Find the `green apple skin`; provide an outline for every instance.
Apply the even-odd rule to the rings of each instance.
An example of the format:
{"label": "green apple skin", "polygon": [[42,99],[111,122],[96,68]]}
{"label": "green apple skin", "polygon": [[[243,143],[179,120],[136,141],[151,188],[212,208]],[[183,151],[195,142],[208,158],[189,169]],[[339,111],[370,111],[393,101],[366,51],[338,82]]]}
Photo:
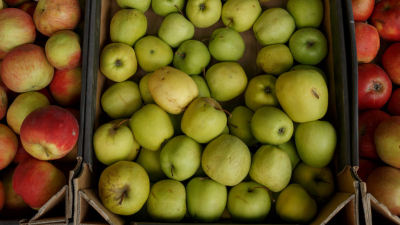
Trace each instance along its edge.
{"label": "green apple skin", "polygon": [[318,204],[322,204],[326,202],[330,199],[334,192],[334,181],[333,177],[332,172],[329,167],[317,168],[309,166],[303,162],[301,162],[294,171],[292,175],[292,183],[301,184],[307,192]]}
{"label": "green apple skin", "polygon": [[238,63],[234,62],[222,62],[212,66],[207,70],[206,75],[206,80],[209,87],[211,93],[211,97],[218,101],[227,101],[232,99],[240,95],[246,89],[248,80],[245,72],[242,67]]}
{"label": "green apple skin", "polygon": [[131,215],[139,211],[145,203],[149,195],[150,189],[150,183],[149,178],[145,170],[138,164],[134,162],[122,161],[114,164],[106,168],[102,173],[100,177],[98,186],[99,188],[99,196],[104,206],[113,213],[120,215]]}
{"label": "green apple skin", "polygon": [[131,8],[136,9],[144,13],[149,9],[151,2],[151,0],[116,0],[117,3],[120,8]]}
{"label": "green apple skin", "polygon": [[266,187],[270,190],[274,192],[280,192],[288,185],[291,178],[292,172],[291,163],[290,158],[287,153],[280,149],[270,145],[263,145],[257,150],[252,159],[252,162],[250,170],[250,175],[251,179],[260,184]]}
{"label": "green apple skin", "polygon": [[276,78],[271,75],[262,75],[254,77],[250,80],[245,92],[245,103],[248,108],[255,112],[260,108],[267,106],[279,107],[280,106],[277,98],[275,90]]}
{"label": "green apple skin", "polygon": [[135,44],[134,48],[136,52],[137,60],[141,68],[147,72],[153,72],[159,68],[164,67],[168,65],[172,62],[173,58],[173,52],[170,46],[158,37],[152,36],[147,36],[142,38]]}
{"label": "green apple skin", "polygon": [[147,104],[155,103],[154,100],[151,95],[148,88],[148,80],[152,73],[148,73],[143,77],[142,78],[139,83],[139,90],[142,97],[143,101]]}
{"label": "green apple skin", "polygon": [[189,20],[193,23],[195,27],[202,28],[206,28],[211,26],[215,24],[220,19],[221,15],[222,4],[220,0],[190,0],[187,2],[186,9],[186,14]]}
{"label": "green apple skin", "polygon": [[104,111],[113,119],[126,117],[130,117],[137,111],[142,107],[142,98],[139,90],[139,86],[135,82],[131,81],[124,81],[119,83],[116,83],[108,88],[103,94],[101,98],[101,104]]}
{"label": "green apple skin", "polygon": [[155,151],[161,148],[162,143],[173,136],[174,132],[173,126],[171,121],[166,112],[158,106],[154,104],[148,104],[139,110],[131,117],[130,126],[134,137],[137,142],[143,147],[149,150]]}
{"label": "green apple skin", "polygon": [[[142,222],[151,221],[151,218],[147,211],[147,200],[145,203],[139,211],[131,216],[132,220],[138,222]],[[150,181],[150,190],[154,183]]]}
{"label": "green apple skin", "polygon": [[222,133],[220,134],[229,134],[230,133],[228,125],[226,125]]}
{"label": "green apple skin", "polygon": [[290,159],[291,163],[292,171],[295,169],[300,162],[301,161],[296,149],[295,143],[293,139],[291,139],[287,142],[276,146],[276,147],[282,150],[287,153]]}
{"label": "green apple skin", "polygon": [[150,181],[155,182],[157,182],[161,180],[167,179],[167,177],[163,171],[161,167],[160,157],[161,151],[161,149],[156,151],[151,151],[144,148],[142,148],[139,154],[139,156],[137,160],[137,163],[142,166],[145,170],[149,177]]}
{"label": "green apple skin", "polygon": [[168,141],[161,151],[160,158],[161,166],[165,174],[170,178],[178,181],[182,181],[187,179],[191,177],[197,171],[200,166],[201,158],[203,147],[198,143],[185,135],[180,135]]}
{"label": "green apple skin", "polygon": [[221,184],[228,186],[234,186],[241,182],[247,175],[249,171],[251,163],[251,157],[250,152],[246,144],[238,138],[232,135],[223,134],[218,137],[209,143],[204,150],[201,163],[204,171],[210,178],[216,181]]}
{"label": "green apple skin", "polygon": [[211,97],[211,94],[207,84],[204,78],[198,75],[192,75],[191,77],[195,82],[197,86],[199,91],[199,96],[197,97]]}
{"label": "green apple skin", "polygon": [[261,68],[266,74],[270,74],[276,76],[278,76],[283,73],[289,70],[293,65],[293,58],[292,54],[290,50],[286,45],[282,44],[271,45],[267,46],[260,50],[257,56],[256,61],[257,66]]}
{"label": "green apple skin", "polygon": [[234,222],[239,223],[259,223],[264,221],[268,214],[270,210],[271,206],[271,200],[268,191],[261,185],[253,181],[248,182],[243,182],[233,187],[229,192],[227,206],[229,212]]}
{"label": "green apple skin", "polygon": [[320,73],[321,75],[324,79],[327,84],[328,82],[327,77],[324,71],[317,67],[310,65],[306,65],[300,64],[295,66],[294,66],[288,71],[304,70],[314,70]]}
{"label": "green apple skin", "polygon": [[293,123],[291,119],[281,110],[274,107],[269,106],[265,106],[257,110],[254,114],[251,121],[251,129],[254,136],[257,140],[263,144],[279,145],[289,141],[293,134]]}
{"label": "green apple skin", "polygon": [[260,15],[262,11],[260,4],[258,0],[245,0],[247,1],[239,0],[229,0],[223,5],[222,10],[221,17],[224,25],[233,29],[240,33],[249,30],[253,25],[257,19]]}
{"label": "green apple skin", "polygon": [[170,119],[174,129],[174,136],[177,136],[182,134],[181,126],[182,116],[183,118],[183,113],[175,115],[176,114],[173,114],[167,113]]}
{"label": "green apple skin", "polygon": [[292,36],[289,41],[289,47],[294,59],[298,62],[302,64],[315,65],[319,63],[324,59],[328,52],[328,47],[327,40],[323,33],[317,29],[313,28],[303,28],[296,31]]}
{"label": "green apple skin", "polygon": [[202,144],[207,143],[221,134],[225,127],[227,123],[227,118],[221,107],[218,102],[211,98],[201,97],[202,98],[197,98],[192,102],[189,105],[185,111],[182,118],[181,127],[183,133],[192,138],[197,142]]}
{"label": "green apple skin", "polygon": [[320,119],[326,114],[328,107],[328,91],[327,86],[322,76],[317,71],[309,70],[298,70],[285,73],[279,76],[276,83],[276,95],[281,106],[286,113],[294,122],[303,123]]}
{"label": "green apple skin", "polygon": [[123,43],[111,43],[104,48],[100,56],[100,69],[103,74],[109,79],[116,82],[121,82],[126,80],[135,74],[137,70],[137,61],[135,52],[133,48]]}
{"label": "green apple skin", "polygon": [[287,4],[287,9],[294,19],[297,28],[299,29],[309,27],[314,28],[318,28],[320,25],[323,19],[324,8],[321,0],[289,0]]}
{"label": "green apple skin", "polygon": [[179,10],[181,10],[184,8],[185,0],[152,0],[151,4],[152,8],[157,15],[165,17],[169,14],[174,12],[179,13]]}
{"label": "green apple skin", "polygon": [[297,150],[300,157],[303,162],[310,166],[320,168],[327,166],[333,157],[337,142],[337,138],[335,129],[329,122],[325,121],[312,121],[308,122],[299,124],[296,130],[295,135],[295,141]]}
{"label": "green apple skin", "polygon": [[317,210],[317,205],[314,199],[312,199],[300,184],[291,184],[281,192],[277,200],[276,207],[276,211],[280,218],[287,222],[294,223],[309,224],[316,214]]}
{"label": "green apple skin", "polygon": [[174,67],[190,75],[197,75],[203,72],[203,70],[207,67],[210,62],[211,57],[210,53],[207,48],[202,42],[195,40],[188,40],[183,42],[176,52],[174,56],[173,63]]}
{"label": "green apple skin", "polygon": [[195,177],[189,181],[186,187],[187,197],[187,202],[188,212],[192,219],[196,222],[201,222],[205,223],[210,222],[215,222],[219,220],[224,211],[226,207],[228,194],[226,186],[223,185],[211,179],[207,178]]}
{"label": "green apple skin", "polygon": [[243,141],[247,146],[253,146],[258,142],[255,138],[252,133],[251,126],[251,121],[254,114],[251,110],[243,106],[238,106],[233,110],[231,114],[232,116],[228,118],[228,124],[229,130],[232,135],[237,137]]}
{"label": "green apple skin", "polygon": [[[127,157],[126,157],[124,161],[132,161],[136,159],[136,158],[139,154],[141,146],[137,142],[133,137],[133,144],[130,152]],[[129,128],[130,130],[129,123],[129,119],[127,118],[119,118],[121,119],[117,119],[110,122],[108,123],[118,126],[125,126]]]}
{"label": "green apple skin", "polygon": [[243,39],[239,33],[233,29],[229,28],[219,28],[213,32],[211,38],[209,42],[209,50],[211,54],[216,60],[225,62],[232,61],[237,61],[243,56],[245,48],[245,44]]}
{"label": "green apple skin", "polygon": [[133,47],[137,40],[138,40],[146,34],[147,28],[147,19],[145,15],[139,10],[135,9],[121,9],[114,15],[111,21],[110,26],[110,31],[111,41],[115,43],[124,43],[128,45]]}
{"label": "green apple skin", "polygon": [[257,40],[264,46],[268,45],[277,44],[284,44],[289,41],[290,38],[295,31],[296,27],[295,22],[292,17],[285,9],[279,8],[270,8],[263,12],[254,24],[253,29],[255,35]]}
{"label": "green apple skin", "polygon": [[151,188],[149,197],[147,201],[147,210],[149,214],[154,221],[161,222],[177,222],[181,221],[184,217],[186,213],[186,191],[184,185],[178,181],[174,180],[163,180],[154,184]]}
{"label": "green apple skin", "polygon": [[191,39],[194,35],[195,30],[194,25],[183,16],[179,13],[171,13],[164,19],[159,29],[158,36],[169,45],[173,48],[177,48],[185,41]]}

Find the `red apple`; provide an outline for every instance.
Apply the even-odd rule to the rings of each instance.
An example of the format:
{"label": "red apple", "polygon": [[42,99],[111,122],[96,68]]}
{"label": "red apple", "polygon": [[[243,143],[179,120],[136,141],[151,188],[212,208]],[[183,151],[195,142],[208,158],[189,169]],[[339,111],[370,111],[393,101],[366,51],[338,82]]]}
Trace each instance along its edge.
{"label": "red apple", "polygon": [[380,40],[379,35],[377,29],[373,26],[365,23],[359,22],[355,22],[356,47],[357,49],[357,58],[358,62],[363,63],[368,63],[372,61],[376,56],[379,50],[380,46]]}
{"label": "red apple", "polygon": [[50,91],[52,95],[56,100],[58,104],[64,107],[71,107],[78,106],[80,101],[81,95],[81,67],[78,67],[72,70],[56,70],[54,77],[49,86]]}
{"label": "red apple", "polygon": [[10,6],[18,6],[26,2],[31,1],[29,0],[3,0]]}
{"label": "red apple", "polygon": [[380,123],[375,132],[374,141],[375,139],[376,150],[381,160],[387,164],[396,168],[400,168],[400,116],[394,116],[385,119]]}
{"label": "red apple", "polygon": [[32,44],[27,44],[15,48],[8,53],[4,59],[1,66],[1,77],[4,83],[7,87],[13,91],[18,92],[25,92],[38,90],[42,89],[48,85],[51,81],[53,77],[54,73],[54,68],[47,60],[45,54],[44,49],[36,45]]}
{"label": "red apple", "polygon": [[[77,142],[72,150],[66,155],[64,157],[57,160],[58,162],[67,164],[70,163],[76,163],[77,161],[78,146],[78,142]],[[76,119],[77,119],[79,125],[80,123],[80,113],[78,110],[69,108],[64,108],[68,111],[73,114]],[[58,166],[57,168],[59,168]]]}
{"label": "red apple", "polygon": [[359,168],[357,172],[358,175],[361,180],[365,182],[370,174],[380,165],[379,163],[371,160],[361,159],[360,157],[359,162]]}
{"label": "red apple", "polygon": [[63,157],[71,151],[77,142],[79,134],[79,126],[75,117],[68,111],[58,106],[51,105],[36,109],[28,115],[22,123],[20,135],[22,144],[27,152],[37,159],[44,160],[50,160],[59,159]]}
{"label": "red apple", "polygon": [[379,124],[384,120],[390,117],[390,115],[380,110],[367,110],[360,115],[359,118],[358,128],[359,132],[359,156],[371,159],[379,159],[375,146],[375,139],[374,141],[375,132]]}
{"label": "red apple", "polygon": [[15,156],[17,152],[18,146],[18,140],[16,135],[8,126],[1,124],[0,125],[0,170],[4,169],[6,167],[11,163]]}
{"label": "red apple", "polygon": [[14,48],[21,45],[34,42],[36,37],[36,30],[31,16],[25,12],[19,9],[13,8],[8,8],[0,11],[0,55],[0,59],[4,59],[5,55],[9,52]]}
{"label": "red apple", "polygon": [[80,19],[81,15],[81,11],[80,6],[78,0],[67,0],[69,1],[61,0],[39,0],[38,4],[35,11],[33,18],[36,26],[39,31],[43,34],[49,37],[59,30],[71,30],[75,29]]}
{"label": "red apple", "polygon": [[382,63],[383,67],[387,73],[394,84],[400,85],[400,43],[396,43],[392,45],[391,45],[385,52],[382,57]]}
{"label": "red apple", "polygon": [[0,180],[0,212],[3,207],[5,202],[5,194],[3,185]]}
{"label": "red apple", "polygon": [[382,0],[376,4],[373,12],[370,19],[372,23],[377,29],[381,38],[390,41],[400,41],[400,1],[396,0]]}
{"label": "red apple", "polygon": [[54,166],[48,162],[35,159],[27,159],[20,163],[15,170],[13,177],[13,188],[16,194],[22,197],[23,200],[33,209],[37,210],[43,206],[46,202],[58,192],[67,184],[66,179],[63,173]]}
{"label": "red apple", "polygon": [[379,109],[383,107],[389,99],[392,92],[392,83],[390,79],[384,70],[380,67],[374,64],[358,64],[358,104],[359,110],[374,109]]}
{"label": "red apple", "polygon": [[388,102],[387,106],[387,110],[390,115],[395,116],[400,116],[400,88],[397,88],[392,94]]}
{"label": "red apple", "polygon": [[16,154],[13,160],[14,165],[15,164],[18,164],[24,160],[29,158],[33,158],[23,147],[20,139],[18,136],[18,149]]}
{"label": "red apple", "polygon": [[[55,105],[57,104],[54,98],[53,97],[50,93],[47,87],[45,88],[44,88],[40,90],[36,91],[40,93],[41,93],[46,96],[50,104],[51,105]],[[54,80],[54,77],[53,78]]]}
{"label": "red apple", "polygon": [[2,86],[0,86],[0,120],[3,119],[6,114],[8,106],[8,100],[6,92]]}
{"label": "red apple", "polygon": [[18,8],[27,13],[32,17],[33,17],[34,12],[37,5],[37,2],[27,2],[23,4],[18,7]]}
{"label": "red apple", "polygon": [[359,22],[365,21],[370,17],[372,13],[374,8],[375,0],[352,0],[352,8],[354,19],[354,21]]}

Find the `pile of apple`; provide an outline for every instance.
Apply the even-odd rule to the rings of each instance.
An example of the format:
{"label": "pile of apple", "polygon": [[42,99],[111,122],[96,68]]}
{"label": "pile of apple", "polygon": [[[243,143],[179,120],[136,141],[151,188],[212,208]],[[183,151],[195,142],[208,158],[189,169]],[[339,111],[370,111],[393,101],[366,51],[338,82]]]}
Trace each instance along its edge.
{"label": "pile of apple", "polygon": [[[368,192],[387,207],[394,215],[400,215],[400,204],[398,200],[400,193],[400,88],[396,88],[400,83],[400,1],[383,0],[375,4],[375,0],[352,0],[354,14],[358,64],[358,91],[359,117],[359,146],[360,166],[358,174],[362,180],[366,182]],[[388,45],[388,49],[383,49],[383,55],[378,54],[381,44]]]}
{"label": "pile of apple", "polygon": [[[219,220],[225,211],[235,222],[250,223],[270,221],[274,218],[271,208],[284,221],[296,223],[309,223],[323,204],[329,200],[335,190],[332,173],[328,165],[333,157],[337,139],[335,129],[329,122],[318,120],[325,116],[328,106],[328,91],[324,72],[315,66],[326,57],[328,49],[327,39],[318,29],[322,21],[324,8],[321,0],[289,0],[286,10],[282,8],[270,8],[263,12],[258,0],[229,0],[223,4],[220,0],[190,0],[186,2],[182,0],[149,0],[139,1],[115,0],[121,8],[112,18],[110,28],[111,43],[103,48],[100,57],[100,70],[109,79],[115,82],[102,94],[101,105],[104,111],[113,121],[101,125],[94,133],[93,144],[97,160],[108,166],[103,170],[98,183],[100,199],[106,208],[119,215],[133,215],[135,221],[179,222],[186,217],[198,222],[214,222]],[[242,57],[246,46],[240,33],[252,28],[256,38],[264,47],[259,51],[256,64],[266,73],[255,77],[249,81],[241,65],[236,62]],[[150,6],[157,15],[164,17],[157,36],[145,36],[148,22],[144,13]],[[215,29],[207,45],[200,41],[192,39],[196,28],[207,28],[217,23],[221,18],[226,27]],[[245,96],[245,105],[236,105],[231,114],[223,109],[220,103],[232,100],[241,95]],[[137,73],[138,65],[148,73],[138,83],[128,80]],[[220,62],[209,67],[211,56]],[[295,61],[300,64],[293,67]]]}
{"label": "pile of apple", "polygon": [[79,35],[72,31],[77,27],[81,19],[81,7],[78,0],[62,0],[30,2],[29,0],[0,0],[0,155],[0,213],[3,217],[12,219],[29,217],[67,184],[66,178],[69,174],[69,170],[76,165],[77,147],[77,142],[79,134],[79,106],[81,90],[81,48]]}

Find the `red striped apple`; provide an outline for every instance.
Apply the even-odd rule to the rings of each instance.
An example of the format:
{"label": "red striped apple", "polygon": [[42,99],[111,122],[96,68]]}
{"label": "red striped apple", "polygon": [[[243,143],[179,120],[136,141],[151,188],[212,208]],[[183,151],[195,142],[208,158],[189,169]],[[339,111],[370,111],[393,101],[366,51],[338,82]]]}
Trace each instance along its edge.
{"label": "red striped apple", "polygon": [[81,54],[80,39],[79,35],[71,31],[67,30],[63,30],[55,33],[47,40],[45,47],[46,56],[51,65],[53,65],[56,69],[61,70],[71,70],[81,65]]}
{"label": "red striped apple", "polygon": [[53,97],[54,97],[58,104],[64,107],[71,107],[78,106],[80,101],[81,93],[81,73],[82,71],[80,66],[76,68],[71,70],[56,70],[54,77],[49,86],[50,91]]}
{"label": "red striped apple", "polygon": [[389,76],[392,82],[397,85],[400,85],[400,43],[396,43],[392,45],[385,51],[385,52],[382,57],[382,63],[383,67]]}
{"label": "red striped apple", "polygon": [[376,4],[373,12],[370,19],[372,23],[377,29],[379,33],[380,37],[388,41],[400,41],[400,16],[399,18],[400,10],[400,1],[396,0],[382,0]]}
{"label": "red striped apple", "polygon": [[359,22],[366,21],[371,15],[374,9],[375,1],[376,0],[352,0],[352,8],[354,19],[354,21]]}
{"label": "red striped apple", "polygon": [[37,2],[27,2],[23,4],[18,7],[20,9],[27,13],[32,17],[33,17],[34,12],[37,5]]}
{"label": "red striped apple", "polygon": [[395,116],[400,116],[400,88],[399,88],[395,90],[391,95],[387,105],[387,110],[390,115]]}
{"label": "red striped apple", "polygon": [[18,147],[17,152],[13,160],[13,161],[14,164],[18,164],[22,162],[24,160],[30,158],[34,158],[23,148],[19,135],[18,138]]}
{"label": "red striped apple", "polygon": [[368,63],[372,61],[376,56],[379,50],[380,46],[380,40],[379,35],[377,29],[373,26],[365,23],[359,22],[355,22],[356,47],[357,49],[357,58],[358,62],[363,63]]}
{"label": "red striped apple", "polygon": [[[58,159],[57,162],[69,164],[67,163],[76,163],[77,161],[78,146],[78,142],[77,142],[72,150],[66,155],[62,158]],[[80,113],[78,110],[69,108],[64,108],[68,111],[72,114],[73,114],[76,119],[77,119],[79,125],[80,123]]]}
{"label": "red striped apple", "polygon": [[6,167],[11,163],[17,152],[18,146],[18,140],[16,135],[8,126],[1,124],[0,125],[0,170],[4,169]]}

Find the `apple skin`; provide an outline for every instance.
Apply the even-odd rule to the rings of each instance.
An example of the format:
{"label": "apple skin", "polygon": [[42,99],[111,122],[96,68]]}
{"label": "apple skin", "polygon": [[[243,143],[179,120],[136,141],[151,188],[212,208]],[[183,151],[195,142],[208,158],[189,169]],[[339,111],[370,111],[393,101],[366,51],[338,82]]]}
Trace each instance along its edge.
{"label": "apple skin", "polygon": [[179,13],[171,13],[164,19],[159,29],[158,36],[165,42],[173,48],[177,48],[184,42],[193,38],[195,31],[194,25],[181,14]]}
{"label": "apple skin", "polygon": [[33,17],[35,9],[36,9],[37,3],[38,2],[26,2],[24,3],[18,7],[18,8],[27,13],[32,17]]}
{"label": "apple skin", "polygon": [[[78,146],[79,143],[77,142],[74,147],[68,154],[61,158],[56,161],[62,163],[66,164],[75,163],[77,162]],[[75,115],[73,116],[77,119],[79,126],[80,124],[80,111],[75,109],[68,108],[64,108],[72,114]]]}
{"label": "apple skin", "polygon": [[48,85],[47,87],[37,91],[38,92],[46,96],[51,106],[52,105],[56,105],[57,103],[53,97],[50,93],[49,88],[48,90]]}
{"label": "apple skin", "polygon": [[78,0],[70,0],[66,1],[62,0],[39,0],[34,13],[33,19],[37,29],[43,34],[50,37],[56,32],[62,30],[74,30],[77,26],[80,20],[81,16],[81,10],[80,5]]}
{"label": "apple skin", "polygon": [[8,8],[0,11],[0,27],[1,33],[0,54],[0,60],[5,58],[6,54],[16,47],[24,44],[33,43],[36,38],[36,30],[31,16],[23,11],[19,9],[12,8]]}
{"label": "apple skin", "polygon": [[324,6],[322,0],[289,0],[287,4],[287,9],[290,14],[293,18],[296,24],[297,29],[305,28],[307,27],[318,28],[323,20],[324,12]]}
{"label": "apple skin", "polygon": [[289,47],[294,59],[298,62],[302,64],[315,65],[319,63],[324,59],[328,52],[328,47],[327,40],[325,36],[322,32],[315,28],[303,28],[296,31],[291,37],[289,41]]}
{"label": "apple skin", "polygon": [[359,161],[359,168],[357,172],[358,176],[362,181],[366,182],[370,174],[377,168],[381,166],[378,162],[370,160],[360,158]]}
{"label": "apple skin", "polygon": [[132,46],[136,43],[135,42],[145,35],[147,30],[147,19],[145,15],[139,10],[135,9],[122,9],[117,12],[113,17],[110,24],[110,33],[111,41],[115,43],[123,43]]}
{"label": "apple skin", "polygon": [[141,68],[147,72],[153,72],[158,69],[164,67],[168,66],[173,60],[174,53],[169,45],[159,38],[154,36],[147,36],[142,38],[135,43],[134,49],[136,53],[137,61]]}
{"label": "apple skin", "polygon": [[182,44],[175,53],[174,57],[173,62],[174,67],[190,75],[194,75],[202,73],[205,68],[207,67],[210,62],[211,56],[209,51],[207,47],[202,42],[195,40],[189,40],[182,43]]}
{"label": "apple skin", "polygon": [[221,14],[222,4],[220,0],[189,0],[188,2],[187,0],[186,10],[186,14],[189,20],[192,22],[195,27],[202,28],[206,28],[211,26],[218,22],[219,18],[220,20]]}
{"label": "apple skin", "polygon": [[34,158],[23,148],[19,135],[18,138],[18,147],[17,152],[12,162],[15,164],[19,164],[20,163],[26,159],[30,158]]}
{"label": "apple skin", "polygon": [[151,2],[151,6],[153,10],[157,15],[165,17],[171,13],[175,13],[173,12],[179,13],[179,10],[183,10],[185,2],[185,0],[152,0]]}
{"label": "apple skin", "polygon": [[387,110],[390,115],[395,116],[400,116],[400,88],[399,88],[394,91],[393,92],[391,95],[387,105]]}
{"label": "apple skin", "polygon": [[[27,159],[20,163],[15,170],[13,177],[13,188],[16,194],[22,197],[23,200],[33,209],[38,210],[64,186],[67,185],[66,179],[63,173],[51,164],[48,162],[35,159]],[[40,182],[36,181],[40,180]]]}
{"label": "apple skin", "polygon": [[258,67],[262,68],[265,73],[277,76],[289,70],[293,65],[293,58],[292,54],[290,50],[286,45],[280,44],[276,44],[274,45],[265,46],[265,47],[261,49],[257,56],[256,61]]}
{"label": "apple skin", "polygon": [[382,57],[381,61],[384,69],[390,78],[393,83],[397,85],[400,85],[400,71],[399,67],[400,61],[400,43],[395,43],[389,47],[385,52]]}
{"label": "apple skin", "polygon": [[149,73],[142,77],[139,84],[139,88],[140,94],[144,102],[147,104],[155,103],[153,98],[152,97],[148,88],[148,80],[152,73]]}
{"label": "apple skin", "polygon": [[157,181],[168,179],[166,175],[163,171],[161,165],[160,159],[161,149],[154,151],[148,150],[144,148],[142,148],[139,154],[139,156],[136,162],[144,168],[149,177],[150,181],[155,182],[159,182]]}
{"label": "apple skin", "polygon": [[370,174],[366,182],[367,188],[368,193],[372,194],[378,201],[386,206],[392,214],[399,216],[400,214],[400,191],[399,187],[400,183],[400,171],[399,169],[387,166],[383,166],[376,169]]}
{"label": "apple skin", "polygon": [[249,0],[245,1],[239,0],[232,0],[225,3],[222,8],[221,17],[222,21],[226,27],[230,27],[240,33],[246,31],[251,28],[258,18],[262,12],[262,9],[258,0]]}
{"label": "apple skin", "polygon": [[375,132],[375,137],[374,135],[376,150],[380,159],[387,164],[396,168],[400,168],[400,159],[399,155],[400,151],[399,147],[400,145],[400,116],[394,116],[385,119],[380,123]]}
{"label": "apple skin", "polygon": [[358,64],[358,106],[360,111],[368,109],[379,109],[383,107],[389,99],[392,92],[392,83],[390,79],[384,70],[380,67],[374,64]]}
{"label": "apple skin", "polygon": [[398,16],[400,13],[400,2],[396,0],[383,0],[375,4],[373,12],[370,19],[371,22],[377,29],[380,37],[388,41],[400,41],[400,20]]}
{"label": "apple skin", "polygon": [[81,56],[81,52],[80,39],[79,35],[72,31],[66,30],[61,30],[63,31],[58,31],[53,34],[47,41],[45,47],[46,56],[50,64],[54,66],[57,70],[71,70],[81,65],[82,61]]}
{"label": "apple skin", "polygon": [[9,6],[13,6],[15,7],[27,2],[31,0],[4,0]]}
{"label": "apple skin", "polygon": [[255,112],[259,109],[265,106],[270,106],[279,107],[279,103],[275,91],[276,78],[271,75],[261,75],[255,77],[250,80],[245,92],[245,100],[246,106],[250,109]]}
{"label": "apple skin", "polygon": [[22,144],[27,152],[37,159],[44,160],[50,160],[62,158],[72,150],[78,140],[79,132],[79,126],[75,117],[68,111],[58,106],[50,105],[35,110],[28,115],[22,123],[20,135]]}
{"label": "apple skin", "polygon": [[1,85],[0,87],[0,120],[2,120],[5,116],[7,112],[8,104],[8,99],[7,94],[5,90]]}
{"label": "apple skin", "polygon": [[1,0],[0,3],[0,10],[8,8],[7,3],[3,0]]}
{"label": "apple skin", "polygon": [[372,25],[361,22],[355,22],[354,26],[355,26],[356,45],[357,51],[357,59],[359,63],[369,63],[375,58],[378,53],[380,46],[380,38],[377,29],[373,26]]}
{"label": "apple skin", "polygon": [[18,141],[17,137],[13,131],[8,127],[6,125],[0,124],[0,170],[1,170],[8,166],[13,160],[17,152],[18,146]]}
{"label": "apple skin", "polygon": [[219,28],[213,32],[211,38],[209,42],[209,49],[210,53],[216,60],[225,62],[232,61],[237,61],[243,56],[245,49],[245,44],[243,39],[239,33],[233,29],[229,28]]}
{"label": "apple skin", "polygon": [[139,10],[143,13],[145,13],[149,8],[151,4],[151,0],[116,0],[117,4],[122,8],[135,8]]}
{"label": "apple skin", "polygon": [[355,23],[356,22],[362,22],[367,20],[371,15],[374,9],[375,1],[376,0],[352,0],[352,9]]}
{"label": "apple skin", "polygon": [[80,66],[76,68],[71,70],[56,70],[53,78],[49,86],[50,91],[52,95],[60,106],[66,107],[70,107],[79,106],[80,101],[81,97],[81,76],[82,70]]}
{"label": "apple skin", "polygon": [[374,136],[375,136],[375,132],[379,124],[386,119],[391,117],[390,115],[380,110],[367,110],[359,115],[358,127],[359,135],[359,156],[370,159],[374,159],[379,160],[378,154],[376,150]]}

